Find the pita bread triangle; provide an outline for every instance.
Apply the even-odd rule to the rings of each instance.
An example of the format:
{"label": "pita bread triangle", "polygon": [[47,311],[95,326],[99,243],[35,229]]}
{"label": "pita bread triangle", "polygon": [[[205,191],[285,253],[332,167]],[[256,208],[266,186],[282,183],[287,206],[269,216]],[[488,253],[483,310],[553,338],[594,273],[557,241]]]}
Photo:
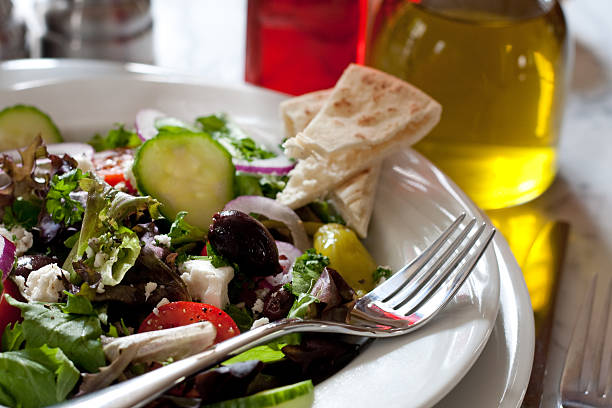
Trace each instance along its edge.
{"label": "pita bread triangle", "polygon": [[297,208],[325,195],[350,177],[379,162],[397,149],[417,142],[429,132],[439,120],[442,108],[436,101],[415,87],[395,77],[372,68],[351,64],[344,72],[320,110],[304,130],[284,143],[286,155],[300,160],[290,174],[286,188],[276,198],[292,208]]}

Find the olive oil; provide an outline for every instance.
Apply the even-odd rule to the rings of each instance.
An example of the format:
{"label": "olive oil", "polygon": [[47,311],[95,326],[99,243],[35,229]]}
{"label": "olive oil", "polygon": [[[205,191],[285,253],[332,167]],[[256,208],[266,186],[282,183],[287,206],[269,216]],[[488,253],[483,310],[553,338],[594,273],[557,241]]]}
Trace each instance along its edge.
{"label": "olive oil", "polygon": [[568,42],[565,22],[561,8],[556,2],[520,0],[509,2],[479,2],[486,7],[468,7],[476,1],[424,1],[419,4],[407,1],[384,1],[373,29],[368,56],[368,64],[398,76],[422,89],[443,105],[441,123],[415,147],[429,158],[453,179],[480,206],[488,209],[505,207],[527,201],[541,194],[553,181],[556,171],[556,151],[564,103]]}

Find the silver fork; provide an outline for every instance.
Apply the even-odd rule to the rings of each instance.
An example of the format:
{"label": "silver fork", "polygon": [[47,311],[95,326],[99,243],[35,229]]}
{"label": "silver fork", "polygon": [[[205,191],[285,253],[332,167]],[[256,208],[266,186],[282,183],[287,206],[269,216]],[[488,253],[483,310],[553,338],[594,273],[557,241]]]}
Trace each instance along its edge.
{"label": "silver fork", "polygon": [[604,299],[596,297],[597,281],[603,277],[597,275],[593,278],[589,292],[585,296],[576,325],[573,332],[562,376],[560,387],[562,406],[566,408],[611,407],[612,403],[612,281],[608,283]]}
{"label": "silver fork", "polygon": [[350,323],[314,320],[284,319],[267,324],[217,344],[204,351],[129,380],[82,397],[67,401],[59,406],[75,408],[88,408],[93,406],[101,408],[124,408],[144,405],[188,376],[222,361],[228,357],[292,332],[329,332],[368,337],[387,337],[403,335],[422,327],[444,308],[465,281],[488,246],[495,232],[494,228],[484,222],[478,224],[475,218],[463,226],[466,215],[462,213],[433,243],[416,258],[386,281],[357,301],[350,314]]}

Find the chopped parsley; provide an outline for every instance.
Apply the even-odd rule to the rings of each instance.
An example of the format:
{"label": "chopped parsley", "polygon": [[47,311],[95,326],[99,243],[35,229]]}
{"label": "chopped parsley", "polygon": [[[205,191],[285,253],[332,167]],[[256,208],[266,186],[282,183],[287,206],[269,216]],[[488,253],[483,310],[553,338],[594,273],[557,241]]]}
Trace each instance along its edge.
{"label": "chopped parsley", "polygon": [[70,197],[70,193],[76,190],[79,186],[79,181],[86,177],[79,169],[76,169],[59,176],[55,174],[50,184],[50,189],[47,195],[45,207],[54,222],[59,223],[63,223],[68,226],[76,223],[82,220],[84,209],[82,204],[78,201]]}
{"label": "chopped parsley", "polygon": [[392,276],[392,272],[389,268],[381,266],[378,266],[372,275],[374,283],[378,283],[379,282],[381,278],[383,278],[387,279]]}
{"label": "chopped parsley", "polygon": [[260,146],[251,138],[246,135],[243,130],[228,121],[225,115],[212,115],[197,118],[196,121],[204,132],[208,133],[216,140],[229,150],[233,157],[250,161],[261,159],[267,159],[277,156],[272,152],[267,150]]}
{"label": "chopped parsley", "polygon": [[142,143],[137,133],[133,131],[126,130],[123,124],[115,124],[116,128],[110,130],[105,137],[101,136],[100,134],[96,134],[88,143],[97,151],[109,150],[120,147],[133,148],[138,146]]}
{"label": "chopped parsley", "polygon": [[258,175],[247,173],[237,172],[235,179],[235,188],[237,196],[244,195],[254,195],[263,196],[274,199],[276,198],[277,193],[281,192],[285,187],[288,180],[288,176],[270,175]]}

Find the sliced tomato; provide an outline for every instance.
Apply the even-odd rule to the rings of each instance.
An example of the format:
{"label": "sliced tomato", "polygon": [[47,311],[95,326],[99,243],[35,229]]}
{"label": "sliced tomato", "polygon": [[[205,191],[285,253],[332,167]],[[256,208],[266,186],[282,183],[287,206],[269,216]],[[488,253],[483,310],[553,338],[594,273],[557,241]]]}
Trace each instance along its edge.
{"label": "sliced tomato", "polygon": [[118,184],[122,182],[124,183],[129,193],[134,194],[136,193],[136,189],[132,185],[129,179],[126,178],[124,174],[120,173],[113,173],[104,175],[104,181],[110,185],[114,187]]}
{"label": "sliced tomato", "polygon": [[132,185],[130,181],[125,175],[133,163],[133,152],[131,149],[121,148],[95,153],[92,161],[97,175],[103,178],[109,185],[114,186],[121,182],[125,183],[128,192],[132,194],[136,193],[136,189]]}
{"label": "sliced tomato", "polygon": [[215,344],[239,334],[241,334],[236,324],[230,316],[222,310],[210,304],[182,301],[168,303],[159,307],[157,311],[150,314],[140,325],[139,332],[143,332],[171,328],[190,324],[203,321],[209,321],[216,327],[216,333]]}
{"label": "sliced tomato", "polygon": [[23,300],[15,283],[11,279],[7,279],[3,281],[4,288],[1,295],[0,304],[0,337],[1,339],[4,330],[7,325],[19,321],[21,318],[21,313],[19,309],[8,304],[8,303],[3,295],[8,294],[14,298],[19,300]]}

